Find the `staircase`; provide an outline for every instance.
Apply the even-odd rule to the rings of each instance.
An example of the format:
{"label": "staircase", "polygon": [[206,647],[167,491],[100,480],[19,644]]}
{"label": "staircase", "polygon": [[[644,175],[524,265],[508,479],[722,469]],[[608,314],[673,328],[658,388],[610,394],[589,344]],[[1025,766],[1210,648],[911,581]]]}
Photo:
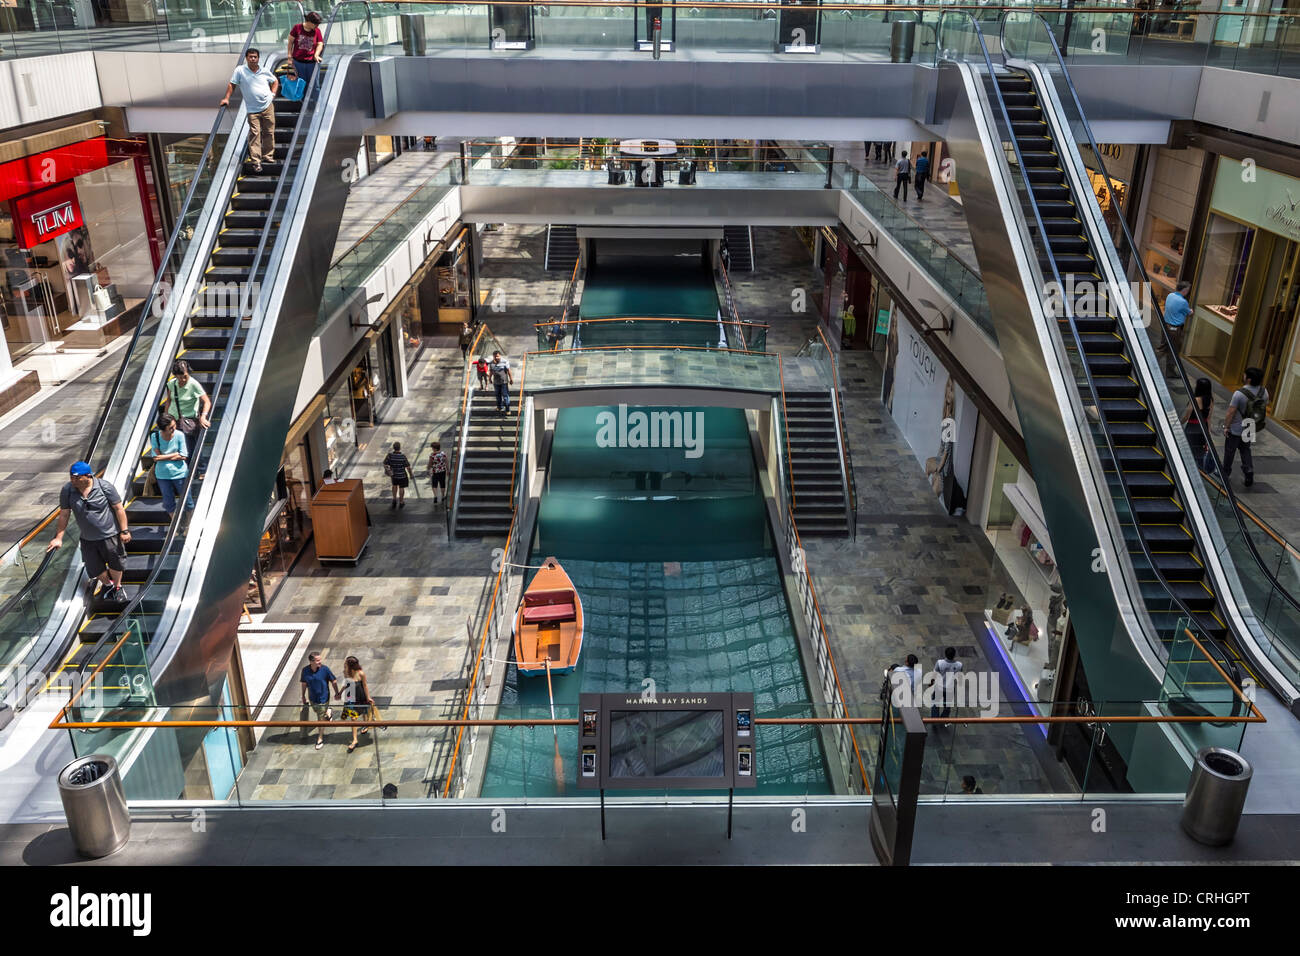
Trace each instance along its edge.
{"label": "staircase", "polygon": [[751,226],[724,226],[724,238],[726,242],[730,260],[729,272],[747,271],[752,272],[755,268]]}
{"label": "staircase", "polygon": [[579,249],[576,225],[548,225],[544,268],[548,270],[557,270],[571,273],[579,255]]}
{"label": "staircase", "polygon": [[[183,359],[190,365],[191,375],[212,399],[211,431],[219,430],[234,371],[240,360],[246,331],[238,314],[244,285],[262,279],[250,273],[264,231],[269,231],[265,248],[269,254],[278,224],[268,221],[274,193],[286,165],[288,148],[302,104],[281,97],[274,100],[277,118],[275,161],[264,163],[261,175],[251,175],[247,163],[236,181],[216,244],[210,258],[175,359]],[[168,587],[175,574],[179,551],[177,543],[164,560],[160,553],[170,525],[159,494],[144,495],[146,478],[152,463],[152,449],[148,438],[141,452],[137,473],[123,493],[131,534],[124,563],[123,590],[133,600],[160,560],[165,561],[151,590],[137,610],[145,643],[152,639],[168,595]],[[108,602],[102,592],[88,601],[88,612],[78,634],[81,645],[69,663],[75,667],[92,653],[95,643],[114,627],[124,605]],[[214,441],[207,440],[200,459],[189,464],[197,473],[190,492],[195,499],[202,493],[202,482]],[[237,336],[225,383],[218,394],[214,394],[218,374],[231,335]],[[185,439],[192,456],[197,435]],[[183,513],[185,503],[178,499],[175,511]],[[270,256],[264,254],[260,271],[264,271]],[[183,541],[184,534],[178,530],[175,541]],[[255,300],[251,291],[248,302],[250,308]]]}
{"label": "staircase", "polygon": [[462,450],[462,473],[454,504],[454,535],[464,537],[504,536],[508,533],[513,515],[511,482],[514,465],[517,428],[518,392],[513,393],[510,413],[504,416],[497,412],[494,392],[490,389],[476,389],[471,396],[465,446]]}
{"label": "staircase", "polygon": [[848,537],[850,532],[846,510],[845,480],[841,468],[834,408],[829,392],[786,392],[785,404],[796,518],[801,536],[809,537]]}

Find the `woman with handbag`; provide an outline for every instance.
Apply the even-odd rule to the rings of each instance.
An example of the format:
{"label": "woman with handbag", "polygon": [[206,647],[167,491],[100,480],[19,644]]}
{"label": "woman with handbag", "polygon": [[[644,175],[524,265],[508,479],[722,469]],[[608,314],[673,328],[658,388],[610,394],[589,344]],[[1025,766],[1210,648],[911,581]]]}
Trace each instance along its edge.
{"label": "woman with handbag", "polygon": [[[188,450],[184,436],[178,432],[176,417],[164,413],[159,420],[157,429],[151,432],[149,442],[153,460],[152,472],[163,500],[163,507],[170,521],[175,511],[176,499],[184,490],[188,473]],[[193,501],[191,496],[186,502],[186,509],[193,509]]]}
{"label": "woman with handbag", "polygon": [[213,403],[201,384],[192,377],[188,363],[183,360],[176,360],[172,366],[173,377],[167,382],[167,395],[164,410],[176,418],[179,429],[186,437],[192,437],[202,428],[207,429],[211,423],[208,416]]}
{"label": "woman with handbag", "polygon": [[[374,707],[365,674],[356,656],[348,656],[345,661],[345,672],[342,693],[344,705],[342,719],[353,721],[374,721]],[[369,728],[358,728],[354,726],[352,740],[347,749],[351,754],[359,744],[358,733],[364,734],[368,733]]]}

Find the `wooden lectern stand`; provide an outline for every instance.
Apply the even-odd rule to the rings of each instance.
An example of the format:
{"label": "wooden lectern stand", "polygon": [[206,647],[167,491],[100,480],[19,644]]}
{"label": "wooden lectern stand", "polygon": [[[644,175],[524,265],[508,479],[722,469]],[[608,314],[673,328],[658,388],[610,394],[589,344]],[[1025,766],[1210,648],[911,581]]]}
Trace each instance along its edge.
{"label": "wooden lectern stand", "polygon": [[357,564],[368,541],[369,534],[363,484],[358,478],[338,481],[322,487],[312,500],[312,517],[317,557],[321,562],[342,561]]}

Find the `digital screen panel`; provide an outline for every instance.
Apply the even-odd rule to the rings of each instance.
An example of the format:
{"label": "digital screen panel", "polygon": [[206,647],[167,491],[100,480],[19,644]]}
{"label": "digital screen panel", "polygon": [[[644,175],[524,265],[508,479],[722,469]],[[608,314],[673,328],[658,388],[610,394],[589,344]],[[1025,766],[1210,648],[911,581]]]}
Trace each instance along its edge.
{"label": "digital screen panel", "polygon": [[611,710],[610,715],[610,738],[609,775],[612,779],[665,778],[724,778],[724,753],[726,738],[724,732],[724,713],[720,710],[698,711],[625,711]]}

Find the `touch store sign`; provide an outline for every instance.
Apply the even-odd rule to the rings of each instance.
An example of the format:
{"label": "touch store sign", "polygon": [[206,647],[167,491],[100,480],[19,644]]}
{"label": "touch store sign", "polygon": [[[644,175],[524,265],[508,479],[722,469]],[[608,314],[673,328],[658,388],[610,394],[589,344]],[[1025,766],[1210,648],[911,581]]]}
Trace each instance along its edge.
{"label": "touch store sign", "polygon": [[82,226],[83,222],[74,182],[67,182],[46,190],[13,200],[12,205],[13,218],[20,246],[28,249]]}

